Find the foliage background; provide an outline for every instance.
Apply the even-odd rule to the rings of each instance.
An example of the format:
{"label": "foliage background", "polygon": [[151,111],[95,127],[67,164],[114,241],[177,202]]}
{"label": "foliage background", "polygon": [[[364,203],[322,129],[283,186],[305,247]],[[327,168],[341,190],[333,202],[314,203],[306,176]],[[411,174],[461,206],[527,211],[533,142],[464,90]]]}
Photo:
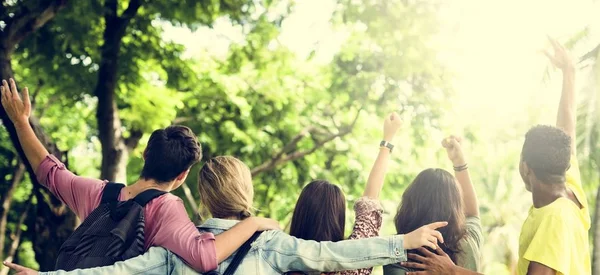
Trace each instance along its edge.
{"label": "foliage background", "polygon": [[[107,176],[132,183],[142,166],[141,153],[152,130],[175,123],[190,126],[203,144],[204,160],[216,155],[236,155],[253,169],[258,215],[272,217],[287,225],[300,189],[312,179],[327,179],[342,186],[350,207],[361,194],[381,136],[381,118],[391,111],[401,112],[406,124],[395,142],[397,147],[382,196],[385,212],[383,234],[394,234],[392,219],[403,190],[417,173],[428,167],[450,168],[438,143],[448,133],[465,135],[472,174],[478,193],[485,236],[484,274],[511,274],[516,266],[519,229],[532,202],[516,171],[523,134],[534,123],[553,124],[562,80],[536,51],[544,47],[545,33],[555,36],[572,48],[576,57],[583,56],[578,81],[580,93],[580,162],[590,205],[595,205],[599,174],[598,135],[598,52],[591,51],[598,43],[600,22],[593,16],[599,5],[593,1],[527,1],[452,1],[354,1],[350,0],[254,1],[216,1],[114,1],[69,2],[53,19],[18,44],[10,62],[18,81],[35,92],[35,115],[46,134],[57,146],[73,172],[90,177],[105,175],[103,160],[114,160],[102,149],[122,142],[127,148],[122,167],[114,163],[118,171]],[[53,237],[38,232],[42,198],[21,164],[4,126],[0,130],[0,189],[6,221],[0,256],[10,258],[12,245],[16,262],[43,270],[51,268],[41,259],[53,256],[40,239]],[[141,6],[123,32],[117,57],[107,55],[102,46],[111,30],[107,25],[106,8],[110,2],[117,3],[116,12],[124,16],[130,4],[139,2]],[[200,203],[195,195],[197,164],[184,187],[174,193],[184,198],[193,219],[201,219],[193,211]],[[97,110],[109,110],[119,119],[113,130],[105,134],[98,126],[110,123],[97,117]],[[37,5],[45,1],[3,1],[5,19],[20,5]],[[114,80],[102,75],[100,68],[107,59],[118,63]],[[98,100],[113,92],[114,109]],[[107,78],[115,84],[112,90],[101,85]],[[105,135],[115,136],[115,144],[105,143]],[[348,208],[348,231],[354,217]]]}

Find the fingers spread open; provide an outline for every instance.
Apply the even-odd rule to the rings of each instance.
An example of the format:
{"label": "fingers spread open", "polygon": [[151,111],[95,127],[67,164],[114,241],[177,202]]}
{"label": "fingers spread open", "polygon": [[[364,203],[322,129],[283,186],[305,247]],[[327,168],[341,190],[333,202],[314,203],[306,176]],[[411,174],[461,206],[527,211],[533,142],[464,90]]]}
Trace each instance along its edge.
{"label": "fingers spread open", "polygon": [[18,91],[14,79],[10,78],[10,87],[12,95],[14,99],[19,99]]}
{"label": "fingers spread open", "polygon": [[425,263],[427,259],[424,257],[420,255],[412,253],[408,253],[407,258],[413,260],[414,260],[420,263]]}
{"label": "fingers spread open", "polygon": [[26,86],[23,90],[23,98],[25,109],[29,112],[31,108],[31,103],[29,95],[29,92],[27,87]]}
{"label": "fingers spread open", "polygon": [[401,265],[402,266],[410,268],[424,269],[427,267],[424,265],[419,263],[411,262],[402,262]]}
{"label": "fingers spread open", "polygon": [[447,256],[447,254],[442,250],[444,249],[440,249],[442,248],[438,246],[437,250],[436,248],[436,253],[439,255],[443,256]]}
{"label": "fingers spread open", "polygon": [[2,80],[2,85],[7,96],[7,97],[12,98],[12,91],[11,93],[10,88],[7,81],[6,80]]}
{"label": "fingers spread open", "polygon": [[436,229],[432,234],[440,243],[444,243],[443,235],[438,231]]}
{"label": "fingers spread open", "polygon": [[423,247],[421,247],[417,249],[419,252],[427,257],[430,257],[434,255],[432,252],[427,249]]}

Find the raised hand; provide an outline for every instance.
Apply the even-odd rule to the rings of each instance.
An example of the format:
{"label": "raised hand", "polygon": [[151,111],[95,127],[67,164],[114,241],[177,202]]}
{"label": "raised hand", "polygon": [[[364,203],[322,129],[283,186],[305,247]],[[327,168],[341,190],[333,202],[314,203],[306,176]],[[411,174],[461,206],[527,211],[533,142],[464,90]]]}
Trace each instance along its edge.
{"label": "raised hand", "polygon": [[21,98],[16,87],[15,81],[12,78],[9,80],[10,84],[5,80],[2,81],[2,86],[0,87],[1,97],[1,101],[2,105],[6,112],[8,116],[14,124],[21,123],[28,123],[31,112],[31,104],[30,102],[28,88],[24,88],[22,98]]}
{"label": "raised hand", "polygon": [[404,249],[415,249],[424,246],[436,249],[438,241],[443,244],[444,242],[442,234],[438,231],[436,229],[447,225],[447,222],[436,222],[421,227],[411,232],[404,235]]}
{"label": "raised hand", "polygon": [[37,275],[39,272],[35,270],[16,264],[7,262],[8,261],[4,261],[3,264],[16,272],[15,275]]}
{"label": "raised hand", "polygon": [[442,145],[446,150],[449,159],[453,164],[456,167],[462,166],[466,164],[466,161],[463,153],[461,144],[462,140],[461,138],[454,136],[449,136],[442,141]]}
{"label": "raised hand", "polygon": [[568,51],[566,50],[564,46],[559,43],[559,42],[552,38],[548,37],[554,51],[554,54],[552,54],[548,51],[544,51],[544,54],[548,57],[555,67],[564,71],[567,70],[574,70],[574,62]]}
{"label": "raised hand", "polygon": [[398,130],[402,125],[402,121],[397,113],[394,112],[387,116],[386,117],[384,123],[384,140],[388,142],[392,140]]}

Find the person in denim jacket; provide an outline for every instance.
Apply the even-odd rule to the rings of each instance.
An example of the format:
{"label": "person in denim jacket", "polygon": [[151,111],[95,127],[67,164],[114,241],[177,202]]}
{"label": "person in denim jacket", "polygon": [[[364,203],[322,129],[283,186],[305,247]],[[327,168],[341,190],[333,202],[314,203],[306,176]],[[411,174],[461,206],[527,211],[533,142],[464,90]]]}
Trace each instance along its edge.
{"label": "person in denim jacket", "polygon": [[[362,268],[399,262],[406,260],[406,249],[413,249],[423,246],[436,247],[438,242],[443,242],[442,236],[436,229],[446,225],[446,222],[434,222],[405,235],[401,235],[335,242],[319,242],[298,239],[280,231],[265,231],[257,239],[237,270],[236,274],[280,274],[290,271],[300,271],[327,272]],[[253,189],[250,170],[244,163],[234,157],[222,156],[213,158],[206,162],[200,171],[198,188],[203,206],[207,208],[213,217],[197,228],[201,231],[219,235],[252,214]],[[110,266],[70,271],[40,272],[39,274],[192,274],[198,274],[191,269],[178,257],[169,251],[158,247],[153,247],[147,253],[132,259]],[[22,274],[38,274],[36,271],[12,264],[8,264]],[[233,258],[234,254],[219,265],[217,271],[223,273]]]}

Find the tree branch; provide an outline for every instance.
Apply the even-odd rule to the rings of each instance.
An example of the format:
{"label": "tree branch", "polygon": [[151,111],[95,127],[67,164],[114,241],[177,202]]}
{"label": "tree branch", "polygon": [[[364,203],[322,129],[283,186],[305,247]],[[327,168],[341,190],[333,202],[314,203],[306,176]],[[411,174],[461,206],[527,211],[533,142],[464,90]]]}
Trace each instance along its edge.
{"label": "tree branch", "polygon": [[133,151],[137,146],[139,142],[143,135],[143,132],[139,130],[135,129],[131,129],[133,130],[130,130],[130,136],[124,139],[125,146],[126,146],[129,152]]}
{"label": "tree branch", "polygon": [[[25,208],[21,214],[18,222],[16,226],[16,230],[11,236],[12,242],[8,253],[5,261],[12,262],[17,251],[19,245],[22,232],[22,226],[27,216],[28,211],[32,204],[33,192],[32,192],[27,201]],[[9,270],[8,266],[3,266],[0,271],[0,275],[7,275]]]}
{"label": "tree branch", "polygon": [[[39,79],[37,85],[35,89],[31,94],[31,103],[32,109],[35,109],[36,100],[39,93],[44,84],[44,81],[41,79]],[[46,109],[45,107],[44,109]]]}
{"label": "tree branch", "polygon": [[[298,159],[313,153],[322,147],[329,142],[339,137],[342,137],[352,132],[355,125],[362,110],[361,107],[357,112],[353,120],[349,125],[339,128],[337,133],[328,136],[318,141],[316,139],[311,149],[303,151],[296,151],[289,154],[284,149],[295,146],[295,144],[299,141],[304,137],[303,132],[300,132],[296,137],[271,159],[253,168],[251,171],[252,177],[258,174],[272,169],[284,163]],[[310,132],[314,132],[314,128],[313,130]]]}
{"label": "tree branch", "polygon": [[3,258],[4,246],[8,221],[8,216],[14,192],[18,184],[22,181],[25,171],[25,166],[17,156],[17,164],[14,170],[9,188],[1,199],[1,207],[0,230],[0,258]]}
{"label": "tree branch", "polygon": [[142,1],[140,0],[131,0],[127,8],[123,13],[120,18],[123,20],[127,20],[128,21],[136,15],[138,11],[142,4]]}
{"label": "tree branch", "polygon": [[195,214],[195,215],[199,215],[198,210],[198,204],[194,198],[192,194],[191,190],[187,184],[187,183],[184,182],[181,186],[182,188],[186,198],[192,209]]}
{"label": "tree branch", "polygon": [[58,11],[66,6],[67,2],[66,0],[46,0],[41,2],[31,9],[24,4],[11,20],[8,21],[5,30],[5,46],[8,52],[12,52],[17,44],[19,43],[28,35],[41,27],[49,21],[54,18]]}

